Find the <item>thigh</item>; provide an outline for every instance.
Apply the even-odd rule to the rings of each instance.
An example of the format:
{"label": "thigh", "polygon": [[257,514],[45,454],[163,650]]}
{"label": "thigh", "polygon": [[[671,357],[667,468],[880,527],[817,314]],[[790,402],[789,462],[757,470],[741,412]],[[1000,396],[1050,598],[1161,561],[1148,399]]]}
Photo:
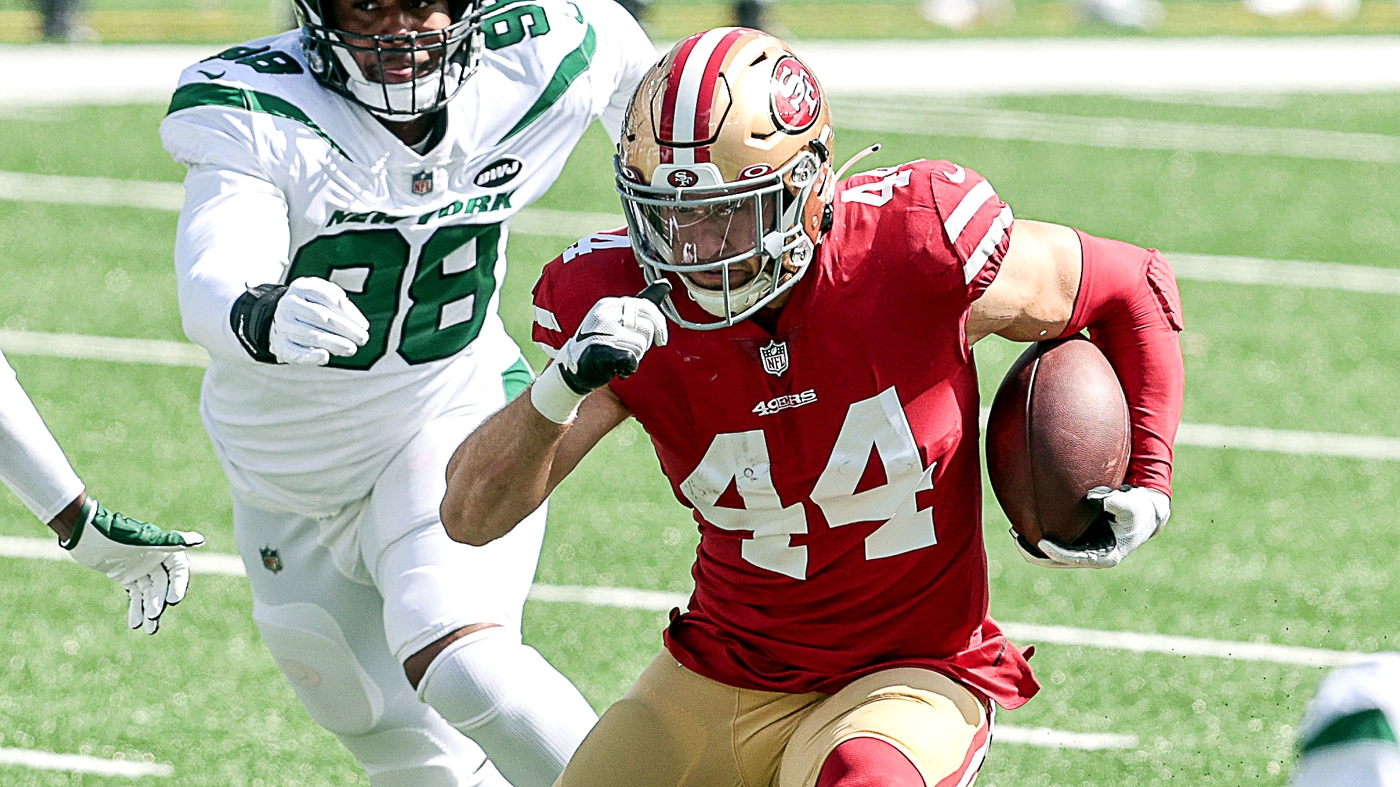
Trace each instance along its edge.
{"label": "thigh", "polygon": [[480,622],[519,628],[524,603],[536,570],[544,533],[547,506],[542,506],[507,535],[481,548],[451,541],[441,523],[439,510],[445,491],[445,467],[455,449],[481,420],[505,401],[498,374],[486,405],[465,403],[429,422],[388,466],[376,484],[365,509],[360,528],[361,557],[384,600],[384,626],[391,650],[400,662],[453,630]]}
{"label": "thigh", "polygon": [[687,671],[664,648],[626,695],[607,710],[576,753],[555,787],[735,787],[767,783],[777,765],[777,758],[805,708],[817,701],[821,695],[791,695],[740,690]]}
{"label": "thigh", "polygon": [[990,720],[985,706],[968,689],[938,672],[912,668],[884,670],[857,680],[823,701],[809,713],[795,732],[782,758],[778,787],[812,787],[828,754],[840,743],[858,737],[875,737],[897,747],[918,769],[929,787],[965,787],[973,782],[990,740]]}

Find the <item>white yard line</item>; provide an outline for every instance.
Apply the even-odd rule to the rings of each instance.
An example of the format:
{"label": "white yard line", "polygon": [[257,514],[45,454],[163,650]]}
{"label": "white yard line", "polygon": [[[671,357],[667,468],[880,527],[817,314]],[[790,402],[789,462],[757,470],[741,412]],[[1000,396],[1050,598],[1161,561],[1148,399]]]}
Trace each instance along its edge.
{"label": "white yard line", "polygon": [[[1192,637],[1130,632],[1104,631],[1062,626],[1009,622],[1001,622],[1001,628],[1010,637],[1020,641],[1196,657],[1203,657],[1320,667],[1339,666],[1365,660],[1369,657],[1367,653],[1259,643],[1235,642]],[[630,588],[553,585],[535,583],[528,597],[535,602],[566,603],[666,613],[673,608],[686,608],[688,594]],[[0,537],[0,557],[67,561],[68,557],[52,538]],[[193,573],[241,577],[246,573],[238,555],[193,550],[189,554]]]}
{"label": "white yard line", "polygon": [[[1250,285],[1286,286],[1313,289],[1329,289],[1372,294],[1400,295],[1400,269],[1373,267],[1343,263],[1278,260],[1181,252],[1166,252],[1180,279]],[[0,171],[0,200],[127,207],[174,211],[182,209],[183,188],[177,183],[43,175]],[[538,235],[574,239],[598,231],[624,225],[621,214],[528,208],[512,219],[511,230],[520,235]],[[1400,157],[1400,137],[1387,137],[1393,141]]]}
{"label": "white yard line", "polygon": [[172,777],[175,769],[170,764],[150,763],[103,759],[84,755],[60,754],[28,749],[0,748],[0,765],[15,765],[38,769],[134,778],[151,776],[156,777]]}
{"label": "white yard line", "polygon": [[[1175,444],[1216,449],[1245,450],[1301,455],[1324,456],[1365,460],[1400,461],[1400,438],[1191,423],[1182,423]],[[208,365],[208,355],[200,346],[181,342],[20,331],[0,329],[0,351],[10,355],[29,355],[103,362],[141,363],[202,368]],[[985,424],[986,408],[981,415]]]}
{"label": "white yard line", "polygon": [[1073,733],[1041,727],[1010,727],[997,724],[993,728],[992,738],[994,743],[1003,744],[1020,744],[1050,748],[1063,748],[1093,751],[1117,749],[1136,749],[1139,744],[1139,739],[1136,735],[1103,733]]}
{"label": "white yard line", "polygon": [[1113,117],[1077,116],[981,108],[966,105],[930,106],[926,103],[863,100],[846,102],[832,102],[840,128],[873,132],[959,137],[1136,150],[1178,151],[1371,163],[1400,163],[1400,136],[1297,128],[1249,126]]}

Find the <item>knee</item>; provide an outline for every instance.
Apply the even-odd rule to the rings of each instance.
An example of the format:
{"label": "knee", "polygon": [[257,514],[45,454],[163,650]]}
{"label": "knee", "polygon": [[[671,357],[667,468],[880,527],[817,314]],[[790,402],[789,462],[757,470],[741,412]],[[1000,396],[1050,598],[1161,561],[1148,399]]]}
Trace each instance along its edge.
{"label": "knee", "polygon": [[518,631],[499,626],[489,626],[459,637],[443,648],[426,668],[417,687],[419,699],[433,707],[451,724],[459,729],[469,729],[488,723],[521,694],[525,684],[536,674],[536,662],[543,663],[542,657],[532,648],[522,644]]}
{"label": "knee", "polygon": [[340,735],[362,735],[373,729],[384,712],[385,696],[356,658],[338,624],[326,610],[311,603],[293,603],[284,605],[255,604],[254,619],[269,650],[311,717],[324,728]]}
{"label": "knee", "polygon": [[915,766],[898,748],[883,740],[870,737],[856,737],[841,743],[828,755],[822,767],[815,787],[926,787],[925,781]]}
{"label": "knee", "polygon": [[405,675],[412,687],[417,690],[429,666],[448,646],[466,636],[491,628],[499,628],[499,624],[491,623],[479,623],[459,628],[435,641],[421,650],[408,657],[403,664]]}

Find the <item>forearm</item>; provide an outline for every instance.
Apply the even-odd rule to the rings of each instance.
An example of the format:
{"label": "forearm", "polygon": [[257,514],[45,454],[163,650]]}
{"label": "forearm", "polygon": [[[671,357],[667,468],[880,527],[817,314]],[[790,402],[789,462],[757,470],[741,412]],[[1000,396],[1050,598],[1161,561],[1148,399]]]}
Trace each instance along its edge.
{"label": "forearm", "polygon": [[185,334],[215,357],[251,363],[252,359],[234,335],[229,316],[234,303],[252,285],[280,281],[285,270],[290,241],[285,199],[274,186],[255,177],[211,167],[194,167],[185,180],[186,201],[177,232],[175,255],[179,302]]}
{"label": "forearm", "polygon": [[1184,395],[1184,364],[1177,335],[1182,326],[1179,296],[1172,270],[1160,253],[1080,233],[1084,257],[1083,272],[1074,311],[1065,335],[1087,328],[1091,339],[1104,353],[1120,379],[1129,408],[1132,452],[1125,480],[1128,484],[1152,488],[1170,495],[1174,439],[1180,422]]}
{"label": "forearm", "polygon": [[20,386],[13,370],[0,353],[0,478],[42,522],[50,523],[83,492],[83,485],[27,395]]}
{"label": "forearm", "polygon": [[441,508],[441,518],[450,537],[457,541],[480,546],[501,537],[542,504],[551,490],[551,471],[559,444],[569,427],[547,420],[530,403],[528,395],[522,395],[483,423],[458,447],[447,467],[447,490]]}

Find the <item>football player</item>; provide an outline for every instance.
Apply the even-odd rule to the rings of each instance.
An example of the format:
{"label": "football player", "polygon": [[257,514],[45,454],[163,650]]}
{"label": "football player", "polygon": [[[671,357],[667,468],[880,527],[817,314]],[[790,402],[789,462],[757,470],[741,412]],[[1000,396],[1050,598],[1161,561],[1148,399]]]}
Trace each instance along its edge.
{"label": "football player", "polygon": [[678,501],[692,509],[701,534],[688,610],[672,614],[663,649],[626,696],[607,711],[561,777],[561,787],[692,785],[966,785],[974,778],[988,745],[994,706],[1017,708],[1039,689],[1025,658],[989,616],[978,458],[978,388],[971,347],[991,333],[1026,342],[1088,330],[1123,380],[1134,423],[1128,485],[1101,493],[1114,535],[1092,549],[1053,545],[1028,559],[1054,566],[1114,566],[1168,521],[1172,446],[1183,399],[1179,298],[1171,268],[1155,251],[1013,216],[987,180],[960,164],[920,160],[841,179],[831,166],[833,131],[826,98],[813,74],[780,40],[753,30],[725,27],[689,37],[648,73],[631,102],[615,167],[628,227],[584,239],[546,266],[535,288],[535,338],[556,355],[529,392],[486,421],[453,455],[442,518],[454,538],[479,545],[506,538],[600,438],[630,415],[647,430]]}
{"label": "football player", "polygon": [[195,532],[168,531],[110,510],[89,495],[22,387],[4,355],[0,352],[0,478],[34,514],[59,536],[60,543],[78,562],[104,574],[125,588],[129,596],[127,626],[155,635],[166,607],[180,602],[189,590],[190,570],[185,550],[204,544],[204,536]]}
{"label": "football player", "polygon": [[1400,748],[1396,731],[1400,729],[1400,653],[1388,652],[1373,655],[1366,661],[1336,670],[1328,676],[1311,702],[1299,727],[1300,758],[1292,780],[1293,787],[1400,787]]}
{"label": "football player", "polygon": [[546,524],[543,505],[512,536],[483,549],[449,541],[438,519],[445,463],[464,435],[526,385],[532,375],[497,314],[510,219],[552,185],[585,129],[598,119],[615,139],[628,96],[658,54],[631,16],[610,0],[295,0],[302,29],[228,49],[185,70],[160,131],[167,150],[188,169],[174,256],[185,332],[211,354],[200,410],[233,492],[235,535],[250,578],[258,630],[311,716],[343,741],[376,784],[499,785],[550,785],[597,717],[579,692],[532,648],[521,643],[520,621]]}

